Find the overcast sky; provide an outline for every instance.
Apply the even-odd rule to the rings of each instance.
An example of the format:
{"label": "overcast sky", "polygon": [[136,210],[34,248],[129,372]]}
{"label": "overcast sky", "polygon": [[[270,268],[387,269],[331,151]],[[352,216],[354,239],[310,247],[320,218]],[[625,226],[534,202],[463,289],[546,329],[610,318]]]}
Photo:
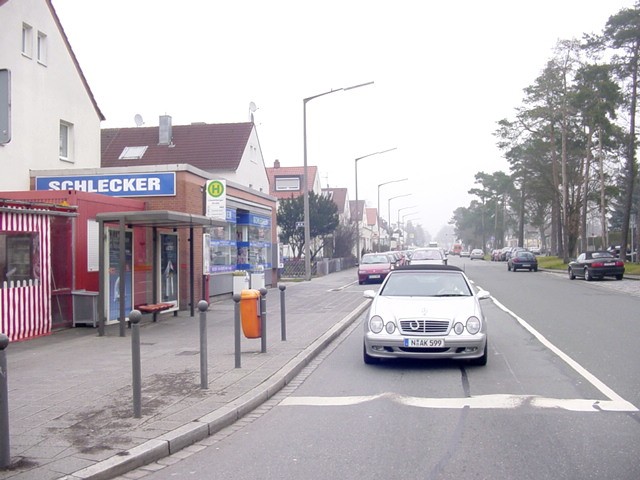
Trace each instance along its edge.
{"label": "overcast sky", "polygon": [[419,222],[433,237],[449,222],[455,209],[470,204],[475,172],[508,171],[492,134],[501,118],[512,118],[516,107],[520,106],[524,90],[541,73],[558,39],[580,38],[584,33],[600,33],[610,15],[633,6],[633,0],[460,0],[456,1],[298,0],[180,0],[51,0],[106,120],[101,127],[135,127],[134,116],[139,113],[147,126],[157,126],[159,115],[171,115],[175,126],[194,122],[225,123],[248,121],[250,101],[258,107],[253,115],[267,168],[278,158],[283,166],[303,165],[303,99],[336,89],[374,81],[373,85],[319,97],[307,103],[307,164],[318,166],[323,187],[347,187],[351,200],[355,199],[355,158],[395,147],[391,152],[363,159],[358,162],[358,197],[374,208],[379,204],[383,218]]}

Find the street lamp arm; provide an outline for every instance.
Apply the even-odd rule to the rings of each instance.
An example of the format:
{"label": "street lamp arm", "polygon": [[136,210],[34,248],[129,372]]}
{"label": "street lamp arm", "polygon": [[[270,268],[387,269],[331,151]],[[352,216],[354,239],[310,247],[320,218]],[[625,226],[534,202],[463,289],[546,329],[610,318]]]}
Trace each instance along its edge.
{"label": "street lamp arm", "polygon": [[385,153],[392,151],[397,149],[397,147],[394,147],[389,149],[368,154],[361,157],[356,158],[355,160],[356,162],[360,160],[368,157]]}

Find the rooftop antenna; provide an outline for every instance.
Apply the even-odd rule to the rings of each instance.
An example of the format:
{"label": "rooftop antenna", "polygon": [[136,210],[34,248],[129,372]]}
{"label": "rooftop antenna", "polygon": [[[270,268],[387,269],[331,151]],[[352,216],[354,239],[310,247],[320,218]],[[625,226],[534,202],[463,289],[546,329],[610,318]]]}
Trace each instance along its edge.
{"label": "rooftop antenna", "polygon": [[134,116],[134,120],[137,127],[144,125],[144,122],[142,117],[139,113]]}
{"label": "rooftop antenna", "polygon": [[254,123],[254,113],[258,108],[254,102],[252,100],[249,105],[250,117],[251,124],[252,123]]}

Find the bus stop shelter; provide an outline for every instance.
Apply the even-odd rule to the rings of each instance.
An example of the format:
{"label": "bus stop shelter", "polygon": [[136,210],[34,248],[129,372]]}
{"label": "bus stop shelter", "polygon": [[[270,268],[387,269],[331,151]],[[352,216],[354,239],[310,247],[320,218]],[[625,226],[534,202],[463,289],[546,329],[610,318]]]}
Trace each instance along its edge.
{"label": "bus stop shelter", "polygon": [[[134,227],[143,227],[152,229],[153,248],[152,263],[152,303],[158,303],[159,295],[156,279],[160,276],[160,266],[155,252],[159,229],[189,229],[189,267],[191,316],[195,316],[195,296],[194,285],[195,281],[194,266],[194,229],[220,226],[224,226],[226,222],[199,215],[163,210],[153,210],[149,211],[111,212],[96,214],[96,220],[98,224],[99,240],[99,262],[98,327],[100,336],[104,335],[106,319],[105,314],[106,271],[105,258],[105,225],[118,225],[119,239],[119,277],[125,279],[126,268],[125,259],[125,231]],[[125,336],[126,320],[128,312],[125,312],[125,281],[120,281],[119,286],[119,316],[120,336]]]}

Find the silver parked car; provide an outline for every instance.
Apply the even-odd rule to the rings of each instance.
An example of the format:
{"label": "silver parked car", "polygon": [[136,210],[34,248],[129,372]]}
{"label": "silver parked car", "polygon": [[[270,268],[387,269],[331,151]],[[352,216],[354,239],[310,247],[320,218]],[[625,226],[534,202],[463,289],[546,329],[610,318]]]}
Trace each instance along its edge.
{"label": "silver parked car", "polygon": [[441,249],[437,247],[425,247],[415,249],[412,253],[410,261],[410,265],[423,265],[428,264],[443,265],[447,265],[447,258]]}
{"label": "silver parked car", "polygon": [[385,358],[403,358],[430,359],[444,358],[465,359],[476,365],[486,365],[488,350],[486,320],[479,301],[490,297],[489,292],[483,290],[475,291],[463,271],[456,266],[440,265],[409,265],[390,272],[378,291],[368,290],[364,292],[364,297],[373,299],[364,326],[364,363],[373,364]]}
{"label": "silver parked car", "polygon": [[484,254],[483,250],[479,249],[473,249],[470,253],[470,260],[478,259],[483,260],[484,258]]}

